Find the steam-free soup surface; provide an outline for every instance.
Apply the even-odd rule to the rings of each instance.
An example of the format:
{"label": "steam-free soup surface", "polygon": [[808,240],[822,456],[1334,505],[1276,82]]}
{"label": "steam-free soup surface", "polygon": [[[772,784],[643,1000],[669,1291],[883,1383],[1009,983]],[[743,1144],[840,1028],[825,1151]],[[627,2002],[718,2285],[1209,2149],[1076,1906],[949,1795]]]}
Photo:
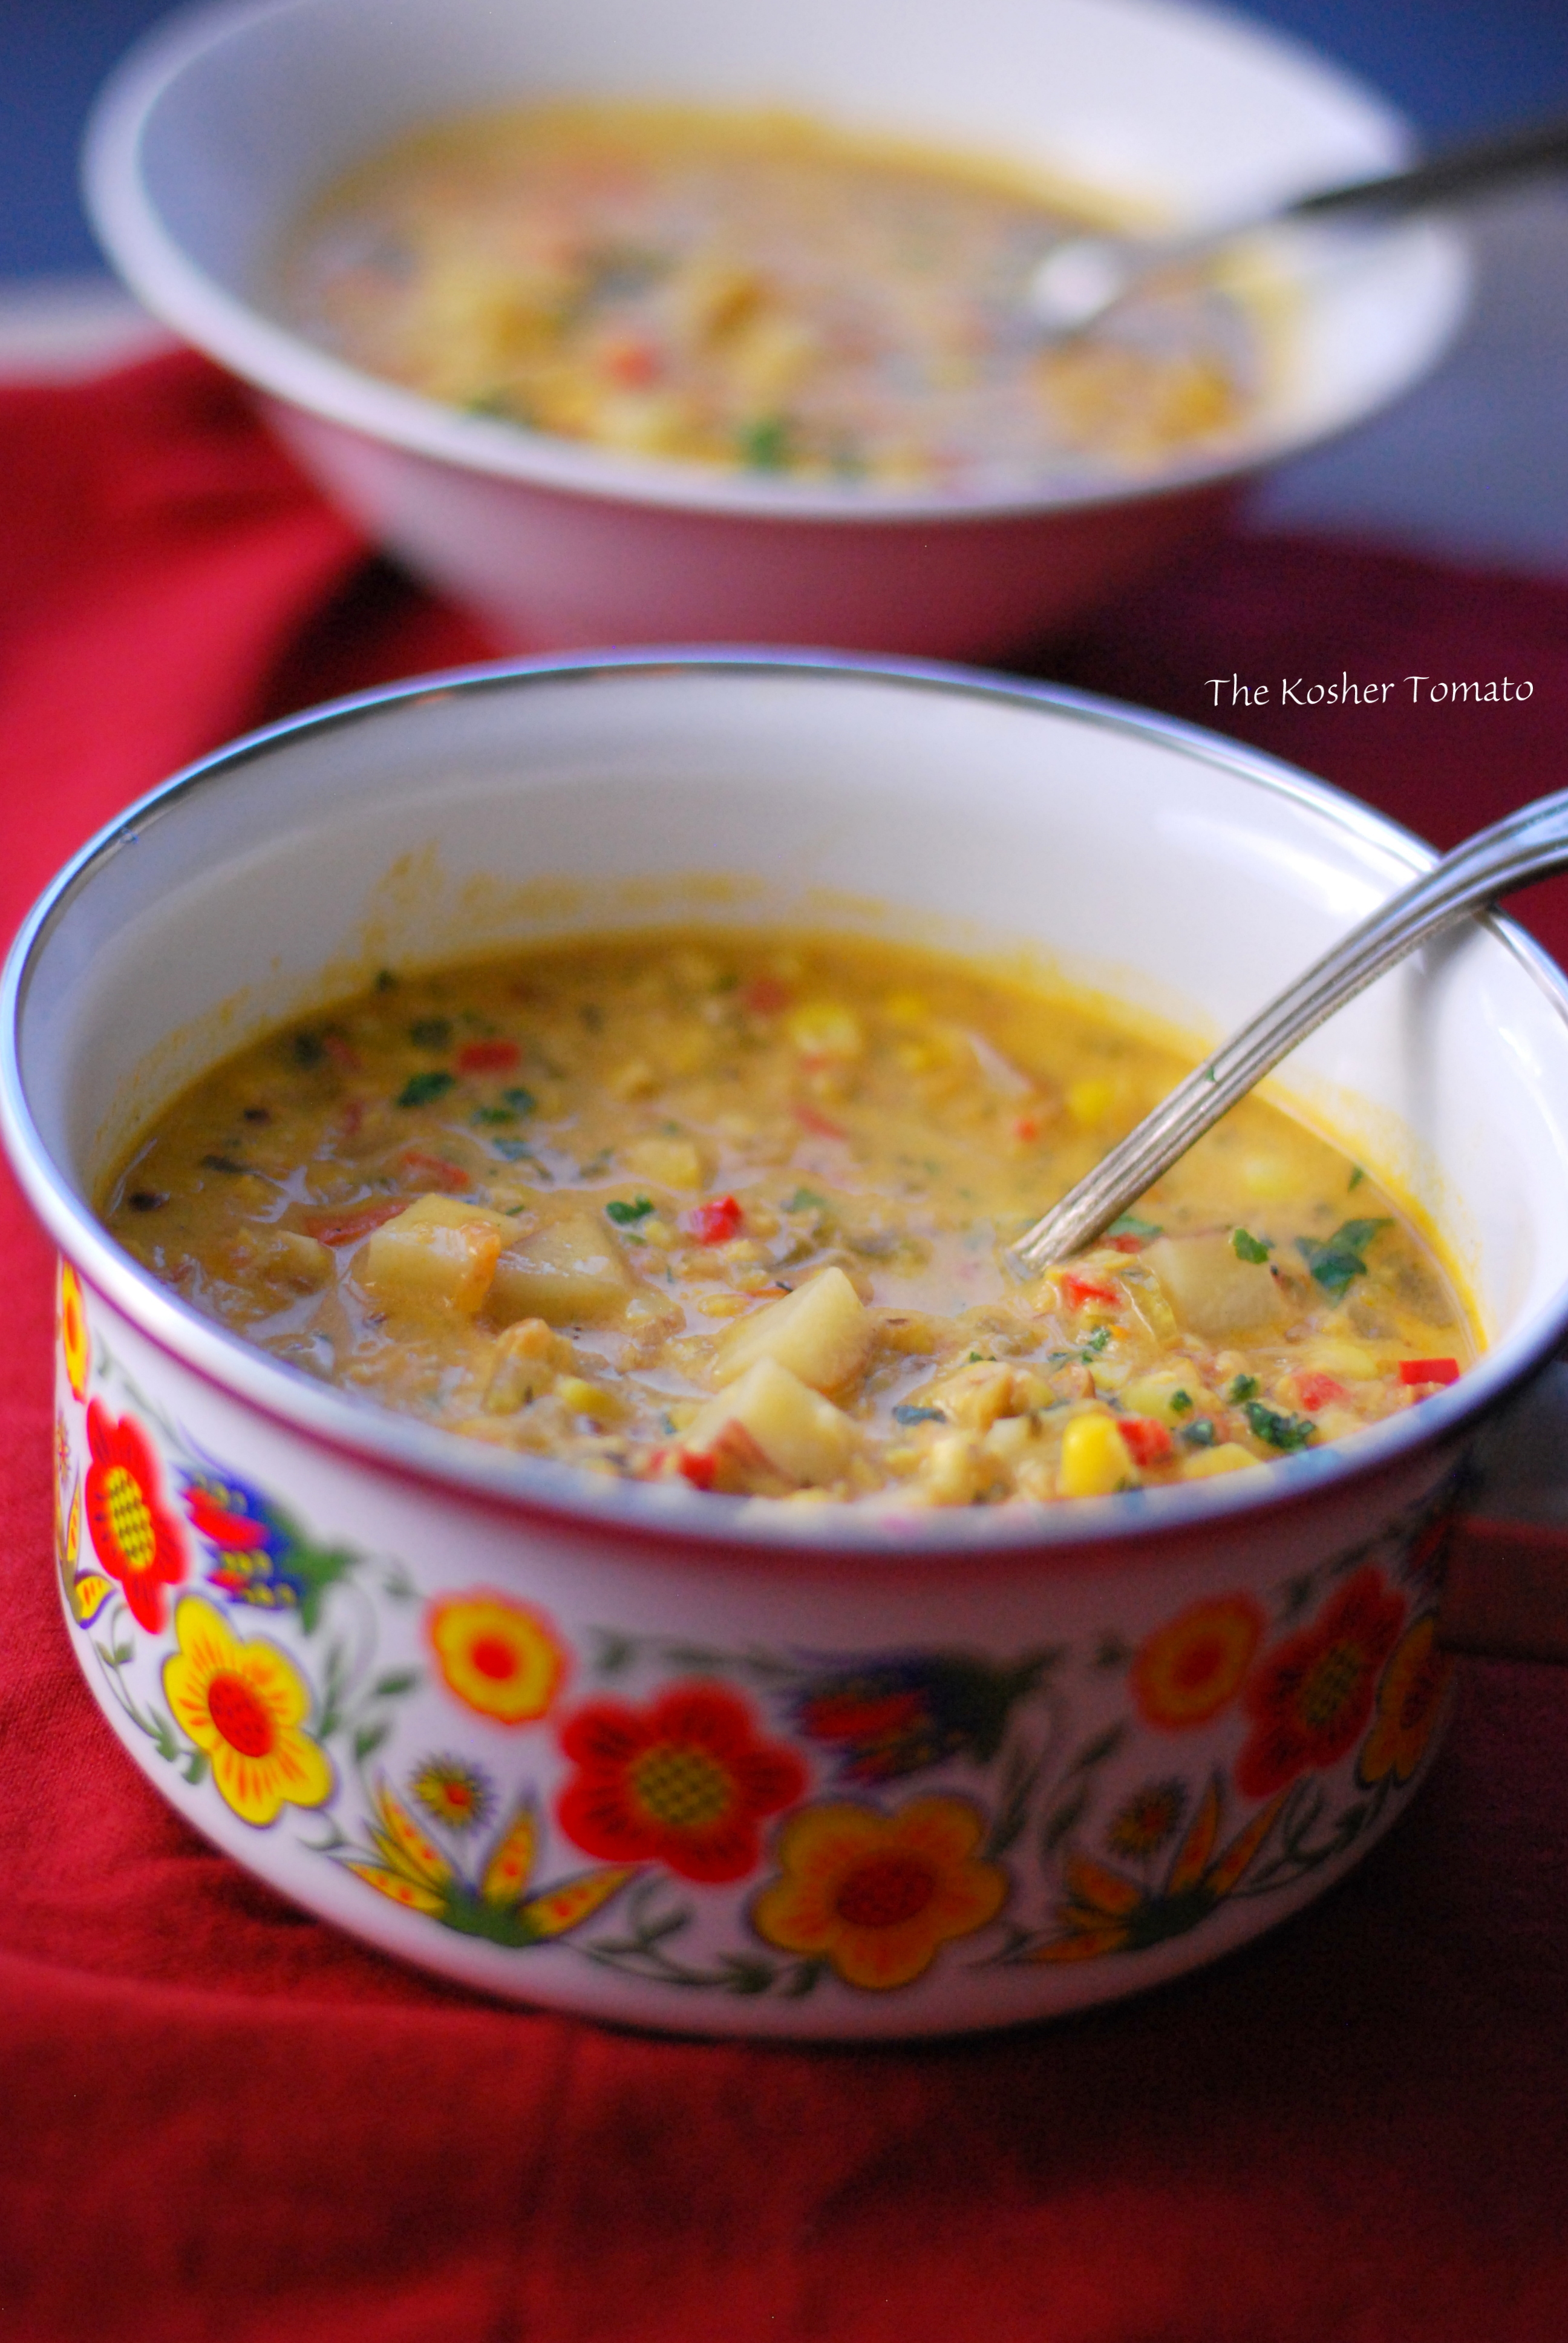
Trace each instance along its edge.
{"label": "steam-free soup surface", "polygon": [[1243,1102],[1090,1252],[1021,1286],[1005,1270],[1003,1248],[1175,1082],[1184,1061],[1085,1007],[960,961],[859,940],[689,932],[584,941],[422,976],[383,975],[371,991],[247,1049],[195,1085],[115,1180],[104,1216],[125,1246],[191,1303],[287,1363],[471,1437],[607,1473],[796,1502],[899,1493],[920,1505],[1057,1500],[1251,1468],[1403,1410],[1459,1374],[1474,1352],[1456,1294],[1432,1252],[1372,1178],[1334,1147],[1257,1099]]}
{"label": "steam-free soup surface", "polygon": [[1067,473],[1138,470],[1225,440],[1253,406],[1264,368],[1256,314],[1211,276],[1191,275],[1116,312],[1097,332],[1049,350],[1029,318],[1027,283],[1042,256],[1087,214],[999,164],[894,146],[772,114],[581,104],[453,122],[401,140],[333,189],[297,228],[281,269],[282,306],[302,329],[355,365],[455,405],[628,454],[890,490],[1025,489]]}

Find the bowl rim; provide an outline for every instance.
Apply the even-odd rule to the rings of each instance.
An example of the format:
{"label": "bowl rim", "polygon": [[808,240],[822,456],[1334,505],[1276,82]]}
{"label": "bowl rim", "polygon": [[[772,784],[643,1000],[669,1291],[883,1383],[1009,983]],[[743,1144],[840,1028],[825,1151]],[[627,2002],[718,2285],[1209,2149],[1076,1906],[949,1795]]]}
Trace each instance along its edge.
{"label": "bowl rim", "polygon": [[[915,1508],[867,1502],[802,1510],[661,1483],[602,1479],[558,1462],[500,1452],[325,1384],[268,1355],[186,1305],[114,1242],[45,1144],[27,1100],[19,1058],[20,1031],[39,955],[65,910],[141,828],[173,812],[190,794],[261,769],[272,749],[348,726],[390,720],[429,698],[574,685],[590,689],[631,674],[679,683],[689,676],[798,675],[839,687],[934,690],[1025,707],[1052,719],[1113,729],[1289,798],[1401,860],[1414,875],[1437,860],[1430,846],[1361,801],[1282,761],[1180,720],[1062,686],[932,662],[761,647],[621,649],[464,666],[351,694],[246,733],[186,766],[123,810],[78,850],[45,890],[18,931],[0,976],[0,1131],[31,1205],[79,1275],[150,1341],[204,1381],[321,1448],[488,1510],[655,1549],[676,1544],[693,1560],[870,1563],[883,1573],[990,1558],[1050,1567],[1127,1558],[1130,1548],[1164,1552],[1239,1516],[1261,1517],[1398,1467],[1420,1450],[1457,1442],[1556,1352],[1568,1327],[1568,1276],[1526,1326],[1503,1336],[1460,1381],[1413,1408],[1343,1440],[1282,1458],[1262,1475],[1234,1475],[1033,1508]],[[1478,922],[1523,968],[1568,1026],[1568,976],[1514,923],[1492,912]]]}
{"label": "bowl rim", "polygon": [[[217,361],[286,405],[408,454],[546,493],[678,512],[709,520],[898,528],[1036,522],[1173,497],[1239,478],[1331,439],[1406,393],[1440,360],[1467,309],[1473,274],[1463,232],[1434,218],[1392,226],[1388,236],[1424,237],[1437,271],[1423,344],[1390,387],[1350,413],[1277,436],[1276,443],[1200,451],[1126,479],[1068,477],[1036,493],[1004,487],[986,491],[879,490],[873,498],[851,484],[796,483],[672,458],[641,459],[459,409],[351,366],[226,288],[185,252],[151,198],[141,176],[141,138],[155,107],[183,74],[236,34],[313,0],[207,0],[155,25],[125,53],[89,112],[80,158],[84,204],[101,244],[129,287],[154,314]],[[1306,44],[1198,0],[1142,0],[1216,36],[1291,64],[1342,90],[1381,120],[1386,161],[1392,166],[1413,153],[1412,126],[1373,88]]]}

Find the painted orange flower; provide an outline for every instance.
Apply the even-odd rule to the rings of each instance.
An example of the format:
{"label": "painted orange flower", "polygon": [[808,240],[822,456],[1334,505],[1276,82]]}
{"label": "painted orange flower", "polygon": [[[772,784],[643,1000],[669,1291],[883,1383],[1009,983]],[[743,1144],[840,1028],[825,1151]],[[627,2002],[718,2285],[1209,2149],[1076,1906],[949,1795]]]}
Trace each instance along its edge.
{"label": "painted orange flower", "polygon": [[1206,1724],[1226,1706],[1241,1689],[1265,1628],[1264,1612],[1251,1597],[1240,1594],[1194,1604],[1147,1637],[1134,1657],[1131,1673],[1131,1690],[1138,1709],[1146,1721],[1168,1731],[1185,1731]]}
{"label": "painted orange flower", "polygon": [[973,1934],[995,1919],[1009,1895],[1007,1872],[977,1854],[986,1825],[971,1802],[953,1795],[933,1795],[910,1800],[890,1816],[855,1801],[823,1802],[803,1808],[784,1825],[778,1841],[781,1875],[760,1892],[751,1909],[751,1924],[765,1941],[781,1950],[826,1960],[844,1983],[880,1991],[910,1984],[925,1973],[944,1943]]}
{"label": "painted orange flower", "polygon": [[215,1785],[230,1808],[246,1823],[261,1827],[274,1823],[285,1804],[317,1808],[333,1794],[333,1769],[326,1752],[300,1725],[312,1706],[309,1688],[290,1658],[268,1639],[237,1637],[217,1608],[201,1596],[186,1595],[176,1606],[174,1626],[178,1649],[166,1659],[162,1671],[165,1694],[177,1724],[210,1761]]}
{"label": "painted orange flower", "polygon": [[469,1709],[508,1727],[538,1720],[548,1711],[566,1674],[567,1657],[549,1626],[537,1612],[498,1593],[477,1590],[433,1602],[427,1621],[427,1633],[447,1687]]}
{"label": "painted orange flower", "polygon": [[1406,1605],[1375,1570],[1368,1566],[1357,1572],[1329,1602],[1312,1626],[1287,1638],[1263,1658],[1248,1684],[1244,1702],[1253,1725],[1235,1766],[1236,1785],[1249,1797],[1269,1797],[1302,1772],[1331,1766],[1354,1745],[1369,1717],[1379,1674],[1400,1634]]}
{"label": "painted orange flower", "polygon": [[71,1390],[77,1401],[85,1399],[90,1363],[90,1346],[82,1289],[77,1273],[70,1262],[61,1259],[58,1292],[58,1320],[60,1348]]}
{"label": "painted orange flower", "polygon": [[1392,1654],[1376,1693],[1376,1717],[1358,1759],[1357,1773],[1367,1787],[1392,1773],[1401,1785],[1409,1781],[1418,1766],[1441,1715],[1454,1667],[1450,1655],[1436,1646],[1436,1615],[1427,1613],[1414,1623]]}
{"label": "painted orange flower", "polygon": [[85,1478],[85,1506],[92,1543],[106,1574],[120,1583],[132,1614],[148,1632],[160,1632],[165,1625],[165,1588],[186,1576],[186,1554],[181,1526],[162,1503],[158,1467],[155,1453],[137,1423],[128,1415],[116,1422],[96,1398],[89,1405],[86,1425],[92,1461]]}
{"label": "painted orange flower", "polygon": [[562,1751],[578,1770],[559,1798],[561,1829],[589,1854],[614,1862],[659,1861],[682,1878],[708,1885],[746,1877],[759,1861],[760,1820],[795,1803],[806,1785],[806,1769],[790,1748],[759,1738],[748,1706],[729,1690],[699,1683],[673,1686],[639,1711],[615,1700],[596,1701],[575,1713],[561,1733]]}

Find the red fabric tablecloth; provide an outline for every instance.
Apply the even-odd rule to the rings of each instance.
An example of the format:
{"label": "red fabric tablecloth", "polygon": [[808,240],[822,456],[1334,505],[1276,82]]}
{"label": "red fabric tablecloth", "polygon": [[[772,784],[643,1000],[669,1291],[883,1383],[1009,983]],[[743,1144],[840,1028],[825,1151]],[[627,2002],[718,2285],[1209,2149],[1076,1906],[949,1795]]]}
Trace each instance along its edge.
{"label": "red fabric tablecloth", "polygon": [[[58,1614],[49,1549],[48,1258],[9,1183],[0,1214],[0,2335],[30,2343],[326,2343],[347,2331],[381,2343],[1557,2343],[1568,2328],[1568,1679],[1549,1668],[1471,1664],[1455,1732],[1412,1817],[1346,1885],[1244,1956],[1103,2016],[974,2042],[851,2053],[640,2039],[442,1989],[289,1909],[195,1837],[122,1756],[79,1682]],[[482,653],[467,628],[374,565],[256,429],[237,395],[195,359],[173,357],[96,385],[0,392],[0,918],[7,930],[65,854],[125,799],[232,730],[325,692]],[[1052,655],[1051,673],[1241,733],[1363,793],[1442,842],[1556,783],[1568,693],[1568,587],[1458,574],[1392,557],[1237,537],[1215,540]],[[1360,677],[1533,680],[1523,704],[1319,707],[1214,705],[1206,679],[1334,680]],[[1568,949],[1568,900],[1528,899],[1541,933]]]}

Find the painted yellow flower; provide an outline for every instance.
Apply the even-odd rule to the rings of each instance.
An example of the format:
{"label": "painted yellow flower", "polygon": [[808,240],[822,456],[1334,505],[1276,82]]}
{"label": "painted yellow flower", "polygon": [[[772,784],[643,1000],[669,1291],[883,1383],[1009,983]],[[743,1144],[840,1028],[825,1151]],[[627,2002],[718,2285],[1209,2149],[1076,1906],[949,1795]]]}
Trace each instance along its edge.
{"label": "painted yellow flower", "polygon": [[475,1711],[507,1726],[537,1721],[549,1709],[565,1674],[566,1654],[542,1618],[530,1609],[494,1592],[477,1590],[432,1603],[426,1627],[441,1674],[455,1696]]}
{"label": "painted yellow flower", "polygon": [[799,1810],[784,1825],[778,1844],[781,1873],[754,1901],[751,1922],[764,1940],[780,1949],[826,1960],[846,1983],[876,1991],[909,1984],[926,1972],[942,1944],[974,1933],[996,1918],[1009,1893],[1006,1871],[976,1855],[984,1833],[983,1816],[967,1799],[934,1794],[910,1800],[891,1815],[852,1801],[822,1802]]}
{"label": "painted yellow flower", "polygon": [[1369,1787],[1391,1773],[1401,1785],[1412,1777],[1442,1711],[1453,1665],[1450,1655],[1436,1646],[1436,1615],[1427,1613],[1414,1623],[1392,1655],[1377,1690],[1375,1719],[1358,1758],[1357,1770],[1362,1782]]}
{"label": "painted yellow flower", "polygon": [[60,1348],[72,1393],[78,1401],[85,1399],[90,1362],[90,1346],[81,1282],[71,1262],[61,1259],[58,1294],[58,1318]]}
{"label": "painted yellow flower", "polygon": [[165,1694],[178,1725],[210,1761],[215,1785],[231,1809],[247,1823],[263,1827],[275,1822],[285,1803],[311,1808],[323,1805],[334,1791],[333,1769],[324,1749],[300,1727],[312,1702],[308,1685],[287,1655],[266,1637],[239,1638],[214,1604],[194,1594],[178,1601],[173,1621],[178,1649],[166,1659],[162,1672]]}

